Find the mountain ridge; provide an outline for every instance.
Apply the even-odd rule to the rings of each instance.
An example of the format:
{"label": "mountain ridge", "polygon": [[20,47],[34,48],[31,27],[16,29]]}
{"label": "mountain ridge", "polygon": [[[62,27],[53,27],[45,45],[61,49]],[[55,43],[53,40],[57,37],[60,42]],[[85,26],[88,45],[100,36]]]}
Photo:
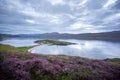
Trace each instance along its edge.
{"label": "mountain ridge", "polygon": [[105,40],[116,41],[120,41],[120,31],[111,31],[113,32],[109,32],[95,33],[81,33],[77,34],[65,33],[60,33],[56,32],[50,33],[34,34],[19,34],[15,35],[7,34],[0,34],[0,40],[5,40],[3,39],[7,37],[10,38],[8,37],[13,38],[33,38],[48,39],[73,39],[88,40]]}

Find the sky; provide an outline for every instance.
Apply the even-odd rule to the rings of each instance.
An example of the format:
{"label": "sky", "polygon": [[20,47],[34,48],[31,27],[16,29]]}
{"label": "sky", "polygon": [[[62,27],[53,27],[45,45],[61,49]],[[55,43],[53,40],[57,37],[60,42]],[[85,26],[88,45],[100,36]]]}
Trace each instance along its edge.
{"label": "sky", "polygon": [[13,34],[29,34],[48,33],[54,32],[65,33],[91,33],[104,32],[120,30],[120,0],[0,0],[0,33]]}

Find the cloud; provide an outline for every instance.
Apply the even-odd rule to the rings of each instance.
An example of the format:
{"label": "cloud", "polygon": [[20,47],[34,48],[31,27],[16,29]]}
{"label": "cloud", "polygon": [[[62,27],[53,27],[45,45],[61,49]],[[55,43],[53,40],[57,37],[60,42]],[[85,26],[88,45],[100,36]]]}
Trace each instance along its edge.
{"label": "cloud", "polygon": [[[22,29],[23,33],[32,33],[51,32],[57,32],[55,31],[62,32],[70,32],[74,33],[85,32],[97,32],[113,30],[120,30],[120,7],[119,5],[120,1],[118,0],[0,0],[0,32],[15,33],[20,33],[20,29],[21,31]],[[9,30],[4,30],[4,29],[8,29]],[[16,31],[15,29],[16,27]]]}
{"label": "cloud", "polygon": [[106,8],[108,8],[116,2],[118,0],[108,0],[103,7]]}
{"label": "cloud", "polygon": [[31,24],[35,24],[35,21],[34,20],[26,19],[25,21]]}
{"label": "cloud", "polygon": [[47,0],[53,5],[59,5],[57,4],[61,5],[59,4],[65,4],[64,0]]}
{"label": "cloud", "polygon": [[72,30],[85,29],[90,29],[91,27],[95,27],[93,25],[81,23],[82,22],[77,22],[71,25],[70,26],[71,31]]}

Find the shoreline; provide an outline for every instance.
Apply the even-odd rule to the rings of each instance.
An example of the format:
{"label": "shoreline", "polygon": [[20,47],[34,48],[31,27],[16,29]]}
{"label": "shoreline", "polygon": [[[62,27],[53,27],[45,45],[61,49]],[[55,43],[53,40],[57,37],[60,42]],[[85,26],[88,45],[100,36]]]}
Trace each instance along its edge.
{"label": "shoreline", "polygon": [[[62,55],[53,54],[46,53],[48,54],[33,53],[31,52],[32,50],[33,49],[38,46],[42,46],[40,44],[38,45],[26,46],[20,47],[16,47],[9,45],[4,44],[0,44],[1,47],[1,45],[4,46],[8,46],[13,48],[13,50],[9,50],[11,51],[8,50],[8,53],[10,52],[15,52],[27,54],[34,54],[39,55],[52,56],[60,56]],[[84,57],[82,58],[86,58],[96,60],[104,60],[115,59],[116,58],[120,59],[120,58],[117,57],[113,58],[109,58],[99,59],[95,58],[97,59],[92,58]],[[63,55],[62,56],[75,57],[80,57],[82,56],[73,56],[67,55]],[[46,44],[41,44],[44,45],[48,45]],[[17,49],[17,50],[14,51],[14,49]],[[2,52],[7,51],[7,50],[6,50],[5,50]],[[1,53],[2,51],[0,49],[0,51]]]}
{"label": "shoreline", "polygon": [[[100,60],[96,59],[92,59],[75,56],[56,55],[48,55],[38,54],[26,53],[26,50],[31,48],[30,46],[28,47],[24,47],[18,48],[8,45],[6,45],[0,44],[0,71],[1,69],[0,75],[0,79],[6,80],[10,79],[11,80],[16,80],[19,78],[19,80],[23,79],[24,80],[99,80],[103,80],[103,78],[106,80],[117,80],[120,78],[119,73],[120,75],[120,58],[108,59]],[[19,77],[20,75],[22,77]],[[5,50],[8,49],[10,50]]]}

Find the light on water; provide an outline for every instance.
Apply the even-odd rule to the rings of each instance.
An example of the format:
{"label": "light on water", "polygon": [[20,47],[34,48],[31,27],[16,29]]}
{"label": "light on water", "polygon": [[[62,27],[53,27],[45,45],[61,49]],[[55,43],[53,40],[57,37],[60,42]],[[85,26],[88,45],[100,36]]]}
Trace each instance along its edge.
{"label": "light on water", "polygon": [[37,44],[33,42],[37,39],[24,39],[12,38],[14,39],[9,39],[1,41],[0,42],[0,43],[4,44],[8,44],[16,47],[28,46],[35,45]]}
{"label": "light on water", "polygon": [[120,51],[119,53],[120,46],[120,42],[119,44],[107,42],[99,41],[84,41],[76,40],[72,42],[76,42],[79,44],[75,45],[61,46],[50,45],[52,46],[48,45],[44,45],[35,47],[31,49],[32,54],[33,53],[35,53],[42,54],[40,53],[44,54],[59,55],[65,55],[74,56],[78,56],[90,58],[99,59],[112,58],[116,58],[120,57]]}
{"label": "light on water", "polygon": [[[97,41],[81,40],[62,40],[65,41],[71,42],[76,43],[78,44],[73,45],[62,46],[50,45],[45,45],[37,46],[29,50],[32,53],[43,54],[58,55],[62,55],[77,56],[85,57],[89,58],[98,59],[115,58],[120,58],[120,45],[119,41],[118,43],[113,42]],[[8,39],[10,40],[5,40],[0,42],[0,43],[9,44],[17,47],[24,46],[37,45],[33,42],[37,40],[35,39]]]}

